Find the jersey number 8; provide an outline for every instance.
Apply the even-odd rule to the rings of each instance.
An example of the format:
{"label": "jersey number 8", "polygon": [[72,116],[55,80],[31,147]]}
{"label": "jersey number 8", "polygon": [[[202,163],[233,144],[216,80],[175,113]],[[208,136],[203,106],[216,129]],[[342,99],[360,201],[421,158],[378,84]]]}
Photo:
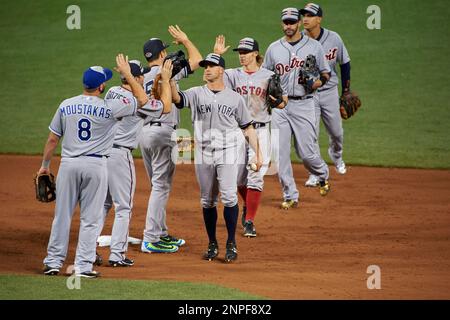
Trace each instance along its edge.
{"label": "jersey number 8", "polygon": [[81,141],[88,141],[91,137],[91,133],[90,128],[91,130],[91,124],[90,120],[83,118],[78,121],[78,136]]}

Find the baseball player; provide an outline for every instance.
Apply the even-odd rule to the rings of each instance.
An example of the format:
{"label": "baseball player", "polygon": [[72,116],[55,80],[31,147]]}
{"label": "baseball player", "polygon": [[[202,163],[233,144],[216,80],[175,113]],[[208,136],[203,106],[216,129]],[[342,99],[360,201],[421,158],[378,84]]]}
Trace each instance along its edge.
{"label": "baseball player", "polygon": [[226,246],[225,262],[231,262],[237,259],[237,250],[235,234],[239,212],[237,192],[237,162],[239,158],[237,152],[242,142],[241,128],[250,145],[255,150],[256,157],[249,162],[255,165],[255,170],[258,171],[262,164],[262,157],[261,152],[258,148],[258,138],[252,125],[252,118],[245,105],[245,101],[242,96],[225,86],[223,81],[225,65],[225,61],[219,54],[210,53],[199,65],[204,68],[204,79],[206,85],[191,88],[177,93],[171,92],[177,107],[190,107],[194,129],[195,151],[195,166],[197,179],[200,186],[201,200],[205,225],[209,240],[209,246],[203,257],[210,261],[216,258],[218,254],[218,245],[216,237],[217,207],[219,191],[224,208],[223,213],[228,234]]}
{"label": "baseball player", "polygon": [[314,105],[313,94],[305,94],[304,88],[299,82],[299,69],[305,62],[306,56],[310,54],[315,55],[320,73],[320,79],[315,81],[312,88],[316,89],[325,85],[329,79],[330,67],[325,59],[323,49],[319,42],[300,33],[299,28],[301,24],[299,9],[293,8],[284,8],[281,15],[284,37],[272,43],[267,50],[264,61],[263,67],[273,71],[280,75],[282,87],[289,100],[286,108],[273,110],[272,121],[272,130],[278,130],[279,140],[272,142],[278,146],[279,158],[279,177],[283,190],[284,201],[280,207],[287,209],[298,206],[299,195],[294,178],[290,159],[291,143],[291,136],[294,135],[295,147],[297,153],[301,158],[306,169],[319,177],[320,194],[324,196],[329,192],[330,186],[328,181],[329,173],[328,167],[317,152],[316,118]]}
{"label": "baseball player", "polygon": [[[244,236],[249,237],[256,237],[256,230],[254,226],[254,221],[260,201],[264,183],[263,178],[269,166],[271,149],[270,146],[270,126],[271,116],[268,111],[265,101],[269,79],[275,73],[259,66],[262,64],[263,59],[259,52],[259,44],[255,39],[247,37],[240,40],[238,46],[232,51],[237,51],[239,55],[239,60],[242,67],[233,69],[225,69],[224,80],[225,85],[243,96],[253,121],[253,125],[256,130],[263,158],[262,160],[263,164],[261,170],[258,171],[248,170],[248,161],[253,158],[255,154],[253,150],[246,143],[245,158],[242,165],[239,165],[238,176],[238,190],[244,201],[242,217],[242,222],[244,229]],[[221,35],[216,38],[214,53],[222,55],[230,48],[225,46],[225,37]],[[284,108],[287,102],[282,102],[279,108]]]}
{"label": "baseball player", "polygon": [[[342,121],[339,109],[338,78],[336,71],[337,64],[340,64],[342,88],[342,94],[350,90],[350,58],[346,48],[340,36],[335,32],[321,27],[321,23],[323,15],[323,10],[319,5],[312,3],[308,3],[300,12],[303,18],[304,33],[310,37],[320,42],[325,52],[325,57],[329,64],[331,69],[331,78],[324,86],[318,89],[314,99],[316,114],[316,129],[319,134],[321,117],[329,137],[329,142],[328,153],[335,166],[337,173],[344,175],[347,170],[342,157],[343,149],[343,132]],[[318,185],[318,177],[311,173],[305,185],[309,187],[314,187]],[[316,150],[320,155],[320,147]]]}
{"label": "baseball player", "polygon": [[[148,203],[147,215],[141,251],[146,253],[159,252],[172,253],[177,251],[179,247],[185,244],[185,240],[176,238],[169,235],[166,223],[166,206],[171,188],[175,165],[171,158],[173,148],[176,147],[175,132],[179,122],[179,110],[173,106],[171,112],[164,114],[159,119],[146,118],[139,139],[139,143],[145,166],[152,188]],[[154,81],[167,54],[166,50],[167,45],[157,38],[153,38],[144,43],[144,55],[148,63],[149,70],[144,76],[144,88],[147,94],[150,95]],[[202,59],[201,54],[183,31],[177,26],[169,26],[169,32],[177,44],[181,44],[186,48],[189,58],[189,65],[178,73],[173,79],[177,80],[186,77],[195,70]]]}
{"label": "baseball player", "polygon": [[[142,128],[144,116],[151,117],[155,119],[161,116],[162,113],[167,113],[171,111],[172,102],[171,91],[166,90],[161,97],[161,101],[150,99],[144,107],[138,110],[137,114],[123,117],[118,123],[110,155],[107,161],[108,173],[108,191],[104,207],[103,218],[99,231],[99,236],[106,217],[114,202],[115,211],[115,215],[111,238],[109,264],[114,267],[120,266],[125,267],[132,266],[135,262],[125,256],[128,248],[128,237],[129,225],[132,213],[133,199],[136,183],[136,177],[132,151],[137,148],[137,138]],[[123,103],[133,99],[133,94],[130,86],[125,78],[121,76],[122,85],[110,88],[105,97],[107,103],[111,100],[118,100]],[[143,84],[143,70],[139,61],[134,60],[130,62],[131,72],[137,82],[142,86]],[[171,72],[171,63],[169,60],[162,70],[162,81],[170,81]],[[140,87],[141,94],[145,95],[143,87]]]}
{"label": "baseball player", "polygon": [[84,89],[82,94],[65,100],[60,104],[49,127],[50,133],[44,150],[43,161],[38,173],[43,174],[51,173],[49,167],[52,155],[59,142],[60,138],[64,137],[62,143],[61,162],[56,183],[56,197],[55,214],[43,269],[45,275],[57,275],[64,262],[67,252],[71,222],[74,209],[78,202],[80,206],[80,228],[74,266],[76,276],[91,278],[99,277],[99,273],[93,270],[93,266],[96,256],[96,240],[107,190],[107,165],[106,158],[112,145],[114,136],[111,134],[118,119],[135,113],[137,108],[146,104],[148,100],[147,95],[138,95],[140,86],[131,74],[128,62],[121,54],[116,57],[117,70],[123,74],[138,98],[125,101],[114,100],[107,103],[99,96],[104,92],[105,84],[112,76],[111,70],[98,66],[88,68],[83,75],[83,81]]}

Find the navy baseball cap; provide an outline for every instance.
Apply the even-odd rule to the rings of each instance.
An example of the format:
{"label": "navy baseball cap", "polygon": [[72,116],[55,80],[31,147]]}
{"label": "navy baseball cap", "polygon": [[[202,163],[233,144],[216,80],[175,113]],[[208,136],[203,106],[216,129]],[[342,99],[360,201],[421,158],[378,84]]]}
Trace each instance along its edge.
{"label": "navy baseball cap", "polygon": [[233,51],[249,51],[247,52],[259,51],[259,46],[257,41],[252,38],[248,37],[241,39],[237,48],[233,49]]}
{"label": "navy baseball cap", "polygon": [[220,55],[213,53],[211,53],[207,55],[205,59],[199,62],[199,66],[204,67],[208,64],[211,64],[225,68],[225,61]]}
{"label": "navy baseball cap", "polygon": [[[143,69],[141,66],[141,62],[138,60],[130,60],[129,63],[131,71],[131,73],[134,77],[138,77],[143,75],[144,74]],[[126,79],[121,75],[120,78],[122,79]]]}
{"label": "navy baseball cap", "polygon": [[313,3],[307,3],[304,8],[300,10],[301,15],[304,15],[308,13],[314,16],[322,17],[323,16],[323,12],[321,7],[317,4]]}
{"label": "navy baseball cap", "polygon": [[152,38],[146,42],[143,47],[143,51],[144,55],[147,59],[151,59],[157,56],[162,51],[168,47],[169,47],[169,45],[164,43],[163,41],[158,38]]}
{"label": "navy baseball cap", "polygon": [[296,8],[290,7],[282,10],[282,12],[281,17],[282,21],[292,21],[296,22],[299,21],[300,17],[300,13],[298,9]]}
{"label": "navy baseball cap", "polygon": [[88,89],[93,89],[97,88],[103,83],[111,79],[113,74],[111,69],[105,68],[104,68],[100,66],[92,66],[85,71],[83,75],[83,83],[85,88]]}

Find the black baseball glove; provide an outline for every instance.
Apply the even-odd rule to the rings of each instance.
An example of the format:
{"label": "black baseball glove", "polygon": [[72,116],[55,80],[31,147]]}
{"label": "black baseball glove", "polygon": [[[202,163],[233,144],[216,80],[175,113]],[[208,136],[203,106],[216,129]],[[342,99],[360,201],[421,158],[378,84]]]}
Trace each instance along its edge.
{"label": "black baseball glove", "polygon": [[50,173],[51,174],[42,174],[40,175],[36,174],[34,178],[36,195],[36,199],[39,201],[44,202],[50,202],[55,200],[56,198],[56,185],[54,176]]}
{"label": "black baseball glove", "polygon": [[[283,103],[283,89],[282,91],[280,76],[277,74],[273,74],[270,79],[269,79],[267,88],[266,93],[265,103],[267,107],[268,113],[271,114],[272,110],[272,108],[276,108],[282,101]],[[276,99],[274,100],[269,96],[271,96]]]}
{"label": "black baseball glove", "polygon": [[315,56],[310,54],[306,58],[305,62],[299,71],[299,78],[298,83],[304,87],[306,94],[312,94],[315,90],[311,89],[315,81],[320,78],[320,73],[319,69],[317,65]]}
{"label": "black baseball glove", "polygon": [[184,52],[182,50],[178,50],[180,51],[170,53],[165,57],[164,61],[168,60],[169,58],[172,62],[172,64],[173,68],[171,78],[172,78],[181,71],[181,70],[189,65],[188,61],[186,60]]}

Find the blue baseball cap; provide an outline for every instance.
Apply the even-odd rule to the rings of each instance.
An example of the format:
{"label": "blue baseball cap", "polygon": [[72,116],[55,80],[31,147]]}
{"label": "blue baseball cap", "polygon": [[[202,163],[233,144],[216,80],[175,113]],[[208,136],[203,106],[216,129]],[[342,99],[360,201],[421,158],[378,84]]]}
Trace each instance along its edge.
{"label": "blue baseball cap", "polygon": [[93,89],[97,88],[103,83],[107,81],[112,78],[113,75],[112,70],[98,66],[93,66],[91,67],[90,67],[84,72],[83,77],[83,83],[85,88],[88,89]]}
{"label": "blue baseball cap", "polygon": [[143,47],[144,56],[145,56],[147,60],[150,59],[154,59],[160,52],[169,47],[169,45],[163,42],[161,39],[157,38],[152,38],[146,42]]}

